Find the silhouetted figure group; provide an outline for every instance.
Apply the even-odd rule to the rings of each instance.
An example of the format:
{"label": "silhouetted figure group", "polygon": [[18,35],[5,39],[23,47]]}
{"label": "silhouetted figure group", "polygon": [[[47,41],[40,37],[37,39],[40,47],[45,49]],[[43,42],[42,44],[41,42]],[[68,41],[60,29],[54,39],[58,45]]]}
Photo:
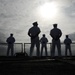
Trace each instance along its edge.
{"label": "silhouetted figure group", "polygon": [[[45,55],[48,56],[47,49],[47,44],[48,40],[45,36],[45,34],[43,34],[43,36],[39,41],[39,37],[40,31],[41,33],[39,26],[38,28],[38,23],[36,22],[34,22],[33,25],[34,26],[29,29],[28,34],[31,38],[31,43],[30,52],[30,56],[32,56],[33,50],[35,45],[36,45],[37,51],[37,56],[41,56],[40,55],[42,56],[44,47],[45,49]],[[54,28],[50,30],[50,35],[52,38],[51,52],[51,56],[54,57],[55,55],[55,47],[57,47],[58,52],[58,56],[61,57],[61,48],[60,37],[62,36],[62,32],[58,27],[57,29],[57,24],[53,24],[53,26]],[[64,39],[65,49],[65,56],[67,56],[67,49],[69,49],[70,55],[71,56],[72,56],[71,47],[71,43],[72,43],[71,39],[68,38],[68,36],[67,34],[65,41]],[[41,55],[40,52],[40,42],[41,44]]]}
{"label": "silhouetted figure group", "polygon": [[[36,53],[37,57],[42,56],[43,56],[43,49],[45,49],[45,56],[48,56],[47,47],[48,39],[47,39],[45,34],[42,35],[41,39],[39,39],[39,35],[41,31],[39,27],[38,28],[38,23],[36,22],[34,22],[32,27],[28,30],[28,34],[31,39],[30,55],[31,56],[32,56],[35,44],[36,46]],[[58,56],[61,57],[61,48],[60,37],[62,36],[62,32],[58,27],[57,29],[57,24],[53,24],[53,29],[50,30],[50,35],[52,38],[51,51],[51,57],[54,57],[55,55],[55,48],[57,47],[58,52]],[[8,45],[7,52],[7,56],[9,56],[9,53],[11,49],[11,55],[12,57],[14,53],[14,49],[15,37],[14,39],[12,32],[9,37],[8,37],[6,41]],[[71,44],[72,42],[68,35],[66,35],[66,37],[64,41],[65,47],[65,56],[67,56],[67,55],[68,49],[71,57],[72,55],[71,48]],[[40,42],[41,44],[41,53],[40,50]]]}

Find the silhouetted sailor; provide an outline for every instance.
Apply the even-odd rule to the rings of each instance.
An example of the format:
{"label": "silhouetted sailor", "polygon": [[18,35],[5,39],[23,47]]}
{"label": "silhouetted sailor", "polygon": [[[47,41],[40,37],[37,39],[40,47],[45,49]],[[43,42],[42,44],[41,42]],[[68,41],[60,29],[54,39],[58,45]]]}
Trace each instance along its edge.
{"label": "silhouetted sailor", "polygon": [[40,50],[39,49],[40,45],[39,41],[39,37],[40,31],[41,33],[39,26],[38,28],[38,23],[36,22],[34,22],[33,25],[34,26],[29,29],[28,34],[31,38],[31,44],[30,51],[30,55],[31,57],[33,52],[34,46],[35,45],[36,45],[37,51],[37,53],[36,51],[38,57],[40,54]]}
{"label": "silhouetted sailor", "polygon": [[64,41],[65,47],[65,56],[67,56],[67,52],[69,49],[70,56],[72,56],[71,47],[72,40],[70,39],[68,35],[66,35],[66,37]]}
{"label": "silhouetted sailor", "polygon": [[15,37],[14,39],[13,34],[10,34],[10,38],[9,36],[6,41],[8,44],[7,52],[7,56],[9,56],[9,52],[11,49],[11,56],[13,56],[14,52],[14,47]]}
{"label": "silhouetted sailor", "polygon": [[40,39],[41,45],[41,55],[42,57],[43,49],[44,47],[45,49],[45,55],[47,56],[48,55],[47,52],[47,44],[48,40],[45,36],[45,34],[42,35],[44,36]]}
{"label": "silhouetted sailor", "polygon": [[58,54],[58,56],[61,56],[61,49],[60,38],[62,34],[61,30],[58,28],[57,29],[57,24],[53,24],[53,28],[54,27],[50,32],[50,34],[52,38],[52,43],[51,52],[51,56],[54,56],[55,54],[55,46],[57,46]]}

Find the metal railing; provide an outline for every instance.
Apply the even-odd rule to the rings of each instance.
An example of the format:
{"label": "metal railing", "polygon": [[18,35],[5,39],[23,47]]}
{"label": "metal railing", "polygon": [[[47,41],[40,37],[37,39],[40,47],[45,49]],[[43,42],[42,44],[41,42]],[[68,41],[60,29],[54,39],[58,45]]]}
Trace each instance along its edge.
{"label": "metal railing", "polygon": [[[24,52],[26,52],[26,45],[28,44],[32,44],[30,43],[24,43]],[[51,44],[53,43],[46,43],[50,45],[50,49],[51,48]]]}
{"label": "metal railing", "polygon": [[[28,55],[30,51],[30,46],[31,46],[31,43],[14,43],[14,50],[16,54],[17,52],[23,52],[24,53],[26,52]],[[0,55],[2,55],[3,54],[3,55],[6,54],[6,51],[7,51],[7,43],[0,43]],[[73,53],[73,55],[75,55],[75,42],[72,43],[71,45],[72,53]],[[64,43],[61,43],[61,50],[63,55],[65,53],[65,46]],[[49,56],[50,56],[51,45],[52,43],[47,43],[47,48],[48,48]],[[40,47],[41,47],[41,46]],[[35,50],[34,50],[35,51]],[[4,53],[4,54],[3,53]]]}
{"label": "metal railing", "polygon": [[[8,46],[7,43],[0,43],[0,56],[6,56]],[[18,52],[23,52],[23,43],[14,43],[14,54]]]}
{"label": "metal railing", "polygon": [[[30,45],[32,43],[24,43],[24,52],[28,52],[27,51],[30,52],[30,47],[30,46],[27,47],[26,45]],[[65,54],[65,44],[63,43],[61,43],[61,50],[63,57]],[[75,43],[74,41],[71,45],[72,54],[75,55]],[[52,43],[47,43],[47,47],[49,54],[48,56],[50,56],[51,51],[50,53],[51,50],[51,47]],[[41,45],[41,44],[40,43],[40,45]],[[40,48],[41,50],[41,47]],[[56,49],[56,51],[57,51],[57,50]],[[57,53],[58,55],[58,52]],[[68,54],[69,54],[69,53],[68,52]],[[29,51],[28,51],[28,50],[29,50]]]}

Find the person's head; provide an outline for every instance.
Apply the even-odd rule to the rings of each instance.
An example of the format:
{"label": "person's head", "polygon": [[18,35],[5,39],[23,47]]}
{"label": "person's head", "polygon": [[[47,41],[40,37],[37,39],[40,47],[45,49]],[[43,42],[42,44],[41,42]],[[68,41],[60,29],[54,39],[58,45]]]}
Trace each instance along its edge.
{"label": "person's head", "polygon": [[35,22],[34,21],[33,26],[38,26],[38,24],[39,23]]}
{"label": "person's head", "polygon": [[57,24],[53,24],[53,27],[56,28],[57,28]]}
{"label": "person's head", "polygon": [[66,35],[66,38],[68,38],[68,35]]}
{"label": "person's head", "polygon": [[43,37],[45,37],[45,34],[43,34]]}
{"label": "person's head", "polygon": [[11,32],[10,36],[12,37],[13,35]]}

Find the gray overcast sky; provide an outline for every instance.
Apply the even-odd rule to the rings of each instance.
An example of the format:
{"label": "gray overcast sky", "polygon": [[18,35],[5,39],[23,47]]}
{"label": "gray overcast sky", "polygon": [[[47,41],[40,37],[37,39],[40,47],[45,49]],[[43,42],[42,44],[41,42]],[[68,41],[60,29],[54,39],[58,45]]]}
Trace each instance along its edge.
{"label": "gray overcast sky", "polygon": [[[40,38],[44,32],[45,33],[49,40],[50,43],[51,39],[51,36],[50,38],[49,33],[52,28],[52,24],[54,23],[58,23],[58,27],[62,30],[63,36],[62,35],[61,40],[63,40],[65,35],[68,34],[74,33],[75,31],[75,24],[74,26],[75,22],[75,0],[0,0],[0,35],[1,39],[0,40],[3,40],[5,43],[6,38],[8,37],[11,32],[14,33],[15,39],[16,37],[16,42],[30,42],[30,39],[27,34],[28,30],[32,25],[32,24],[34,21],[38,21],[39,26],[41,30],[41,31]],[[46,3],[50,3],[52,2],[56,2],[58,11],[57,16],[51,19],[47,19],[42,17],[39,13],[39,9],[41,5],[42,6]]]}

